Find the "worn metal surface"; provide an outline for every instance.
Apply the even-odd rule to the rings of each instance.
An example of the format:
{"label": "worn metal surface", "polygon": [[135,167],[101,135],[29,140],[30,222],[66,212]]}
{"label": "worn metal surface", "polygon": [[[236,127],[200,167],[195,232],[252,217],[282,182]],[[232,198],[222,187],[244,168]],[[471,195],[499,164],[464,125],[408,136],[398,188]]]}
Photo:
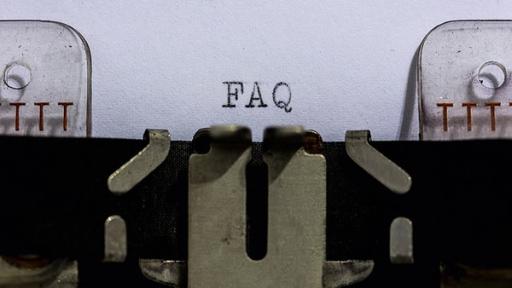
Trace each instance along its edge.
{"label": "worn metal surface", "polygon": [[369,144],[370,138],[370,132],[366,130],[360,131],[346,131],[346,151],[350,158],[363,169],[382,184],[392,191],[399,194],[407,193],[410,189],[412,184],[412,180],[408,173]]}
{"label": "worn metal surface", "polygon": [[186,279],[186,274],[187,266],[185,261],[164,260],[156,259],[139,259],[139,267],[143,275],[147,278],[158,283],[159,283],[173,287],[185,287]]}
{"label": "worn metal surface", "polygon": [[26,264],[20,263],[15,263],[5,258],[0,258],[0,287],[21,288],[65,288],[78,287],[78,270],[76,261],[67,261],[63,259],[58,259],[47,263],[37,260],[40,264],[30,262],[29,258],[20,261],[26,262]]}
{"label": "worn metal surface", "polygon": [[[302,147],[296,150],[270,150],[263,156],[268,166],[269,180],[268,241],[267,256],[259,261],[251,260],[246,253],[246,186],[245,168],[250,159],[250,146],[234,146],[222,141],[213,141],[209,152],[203,155],[193,154],[189,163],[189,239],[188,288],[218,287],[235,288],[268,287],[322,287],[322,277],[325,254],[325,211],[326,207],[325,182],[325,161],[322,155],[311,155],[306,153]],[[307,171],[317,171],[312,174]]]}
{"label": "worn metal surface", "polygon": [[390,259],[391,263],[398,264],[410,264],[414,263],[413,244],[413,225],[412,221],[407,218],[403,217],[396,217],[392,222],[390,228]]}
{"label": "worn metal surface", "polygon": [[112,174],[108,179],[108,186],[110,191],[115,194],[122,194],[128,192],[161,164],[166,158],[169,152],[170,146],[170,133],[166,130],[147,130],[145,134],[145,138],[148,142],[147,146]]}
{"label": "worn metal surface", "polygon": [[78,270],[78,264],[75,260],[71,262],[67,263],[55,279],[47,286],[42,286],[47,288],[74,288],[78,287],[79,283]]}
{"label": "worn metal surface", "polygon": [[375,265],[374,261],[370,260],[348,260],[344,261],[327,261],[324,263],[323,288],[334,288],[347,287],[360,282],[364,281],[373,271]]}
{"label": "worn metal surface", "polygon": [[117,215],[114,215],[107,218],[104,224],[105,228],[104,245],[104,262],[124,262],[127,256],[127,243],[126,224],[123,218]]}

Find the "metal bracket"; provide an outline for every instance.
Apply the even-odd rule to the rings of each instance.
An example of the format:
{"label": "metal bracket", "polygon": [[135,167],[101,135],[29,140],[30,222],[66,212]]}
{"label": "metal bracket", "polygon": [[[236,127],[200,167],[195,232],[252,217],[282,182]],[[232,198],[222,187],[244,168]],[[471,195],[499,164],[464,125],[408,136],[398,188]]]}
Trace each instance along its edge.
{"label": "metal bracket", "polygon": [[[245,251],[246,215],[246,186],[245,170],[251,155],[250,145],[234,147],[224,141],[214,141],[209,152],[201,155],[193,153],[189,166],[189,239],[188,288],[218,287],[257,288],[264,287],[341,287],[345,283],[355,283],[350,280],[342,280],[350,269],[341,262],[325,262],[326,164],[322,154],[308,154],[304,148],[304,131],[302,127],[280,127],[265,130],[264,146],[267,150],[264,154],[264,160],[268,166],[268,203],[269,201],[267,257],[257,261],[249,259]],[[367,278],[363,276],[354,279]]]}
{"label": "metal bracket", "polygon": [[[160,283],[183,288],[186,276],[189,288],[222,287],[230,288],[299,287],[335,288],[348,286],[363,281],[373,272],[374,262],[369,260],[325,261],[326,183],[326,164],[324,158],[317,149],[308,149],[311,153],[306,152],[304,144],[314,138],[321,142],[319,135],[312,137],[315,132],[306,132],[299,126],[269,128],[265,132],[263,157],[268,167],[268,232],[267,255],[261,260],[252,260],[246,254],[246,167],[251,159],[251,137],[249,128],[237,126],[217,126],[201,131],[201,138],[209,139],[210,149],[201,145],[202,154],[193,154],[189,161],[189,215],[188,262],[145,259],[139,261],[140,269],[147,278]],[[314,147],[321,147],[321,143],[315,143]]]}
{"label": "metal bracket", "polygon": [[123,194],[129,191],[159,166],[166,158],[170,149],[170,133],[166,130],[146,130],[144,137],[148,143],[141,151],[113,173],[112,173],[108,179],[108,187],[111,192],[115,194]]}
{"label": "metal bracket", "polygon": [[370,138],[371,140],[370,132],[366,130],[359,131],[346,131],[346,151],[349,157],[359,166],[386,187],[397,194],[402,194],[406,193],[410,190],[412,183],[411,177],[408,173],[369,144]]}

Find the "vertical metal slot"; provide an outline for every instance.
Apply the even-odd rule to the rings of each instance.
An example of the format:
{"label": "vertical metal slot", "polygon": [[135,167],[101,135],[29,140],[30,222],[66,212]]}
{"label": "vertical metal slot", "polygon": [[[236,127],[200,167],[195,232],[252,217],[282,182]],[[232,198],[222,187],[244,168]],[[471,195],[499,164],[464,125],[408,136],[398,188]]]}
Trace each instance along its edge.
{"label": "vertical metal slot", "polygon": [[267,252],[268,220],[268,167],[262,158],[260,149],[253,147],[253,157],[246,167],[246,190],[247,194],[246,205],[246,251],[248,256],[253,260],[261,260],[266,256]]}

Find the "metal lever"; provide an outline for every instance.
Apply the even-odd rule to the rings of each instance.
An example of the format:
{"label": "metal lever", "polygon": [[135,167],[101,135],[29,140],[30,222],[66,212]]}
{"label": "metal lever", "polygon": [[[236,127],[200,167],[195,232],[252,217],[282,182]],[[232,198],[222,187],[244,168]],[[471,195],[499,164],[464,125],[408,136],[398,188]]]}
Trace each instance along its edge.
{"label": "metal lever", "polygon": [[170,146],[170,136],[168,130],[146,130],[144,137],[148,143],[141,151],[113,173],[112,173],[108,179],[108,187],[111,192],[115,194],[122,194],[129,191],[159,166],[166,158],[169,152]]}
{"label": "metal lever", "polygon": [[410,190],[412,183],[411,177],[408,173],[369,144],[371,138],[369,130],[362,130],[360,131],[346,131],[346,151],[349,157],[359,166],[386,187],[397,194],[405,194]]}

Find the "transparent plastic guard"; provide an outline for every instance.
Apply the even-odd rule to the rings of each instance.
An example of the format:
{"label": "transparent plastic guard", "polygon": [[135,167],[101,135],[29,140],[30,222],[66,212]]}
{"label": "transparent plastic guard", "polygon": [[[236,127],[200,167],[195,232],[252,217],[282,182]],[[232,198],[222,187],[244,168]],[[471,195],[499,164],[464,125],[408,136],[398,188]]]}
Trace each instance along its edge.
{"label": "transparent plastic guard", "polygon": [[512,21],[496,21],[476,20],[474,21],[456,21],[444,23],[431,31],[424,40],[420,49],[418,71],[418,84],[420,119],[420,138],[426,140],[472,139],[487,138],[512,138],[512,83],[511,79],[512,63]]}
{"label": "transparent plastic guard", "polygon": [[90,77],[91,71],[90,54],[87,44],[81,35],[71,27],[61,23],[42,21],[0,21],[0,70],[1,74],[0,89],[0,134],[18,135],[84,137],[90,135]]}

